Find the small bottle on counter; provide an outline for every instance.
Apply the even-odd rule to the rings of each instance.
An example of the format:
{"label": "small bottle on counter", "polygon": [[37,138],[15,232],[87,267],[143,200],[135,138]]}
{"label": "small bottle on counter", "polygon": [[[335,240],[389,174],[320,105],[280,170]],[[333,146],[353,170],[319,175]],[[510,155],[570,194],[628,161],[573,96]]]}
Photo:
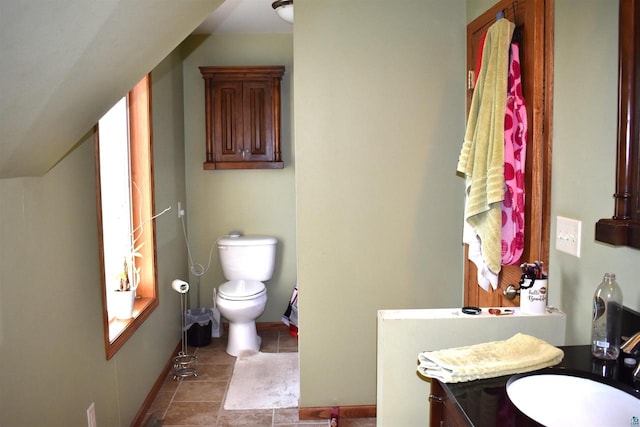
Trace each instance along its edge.
{"label": "small bottle on counter", "polygon": [[609,360],[616,360],[620,352],[621,321],[623,302],[623,296],[622,291],[616,280],[615,274],[611,273],[606,273],[602,281],[595,292],[593,302],[593,309],[591,345],[592,355],[600,359]]}

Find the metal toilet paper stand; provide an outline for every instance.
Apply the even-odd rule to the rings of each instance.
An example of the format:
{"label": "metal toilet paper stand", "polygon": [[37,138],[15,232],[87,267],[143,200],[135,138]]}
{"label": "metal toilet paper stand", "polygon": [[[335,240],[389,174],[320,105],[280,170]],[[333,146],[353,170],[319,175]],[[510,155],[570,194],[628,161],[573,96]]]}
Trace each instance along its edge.
{"label": "metal toilet paper stand", "polygon": [[179,287],[173,286],[176,291],[180,293],[180,309],[182,337],[182,341],[181,350],[174,359],[173,366],[173,380],[193,376],[197,377],[198,375],[196,368],[197,358],[195,355],[189,355],[187,348],[187,332],[185,328],[185,318],[187,302],[186,300],[188,289],[188,283],[181,281],[183,285]]}

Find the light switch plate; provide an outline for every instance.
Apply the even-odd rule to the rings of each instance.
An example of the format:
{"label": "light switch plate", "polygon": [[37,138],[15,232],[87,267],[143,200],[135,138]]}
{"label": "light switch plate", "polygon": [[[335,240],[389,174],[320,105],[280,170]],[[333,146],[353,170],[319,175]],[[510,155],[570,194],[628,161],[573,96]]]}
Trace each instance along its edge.
{"label": "light switch plate", "polygon": [[556,232],[556,249],[574,256],[580,258],[581,234],[581,221],[560,216],[557,217]]}

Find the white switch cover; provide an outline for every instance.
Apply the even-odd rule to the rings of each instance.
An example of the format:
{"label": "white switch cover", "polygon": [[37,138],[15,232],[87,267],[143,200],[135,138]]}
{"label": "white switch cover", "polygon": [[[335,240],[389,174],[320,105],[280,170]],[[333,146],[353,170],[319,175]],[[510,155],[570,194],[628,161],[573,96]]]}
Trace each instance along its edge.
{"label": "white switch cover", "polygon": [[581,235],[581,221],[559,216],[557,217],[556,232],[556,249],[563,252],[573,255],[579,258],[580,257]]}

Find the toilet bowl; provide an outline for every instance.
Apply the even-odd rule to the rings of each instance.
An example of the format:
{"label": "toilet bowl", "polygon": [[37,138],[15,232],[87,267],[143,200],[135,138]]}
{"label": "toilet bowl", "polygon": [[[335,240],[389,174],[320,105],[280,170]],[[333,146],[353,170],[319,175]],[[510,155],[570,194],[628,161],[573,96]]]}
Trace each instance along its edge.
{"label": "toilet bowl", "polygon": [[265,311],[267,299],[266,287],[263,282],[272,278],[275,261],[275,250],[277,239],[269,236],[243,236],[237,232],[233,232],[217,240],[219,254],[224,276],[228,281],[219,286],[216,297],[216,304],[221,314],[229,323],[228,342],[226,352],[234,357],[244,350],[260,351],[261,340],[257,333],[255,320]]}
{"label": "toilet bowl", "polygon": [[260,351],[261,338],[257,334],[255,320],[264,312],[267,300],[266,286],[261,282],[256,281],[234,280],[225,283],[219,287],[216,298],[216,303],[221,315],[229,321],[229,332],[226,352],[235,357],[243,350]]}

